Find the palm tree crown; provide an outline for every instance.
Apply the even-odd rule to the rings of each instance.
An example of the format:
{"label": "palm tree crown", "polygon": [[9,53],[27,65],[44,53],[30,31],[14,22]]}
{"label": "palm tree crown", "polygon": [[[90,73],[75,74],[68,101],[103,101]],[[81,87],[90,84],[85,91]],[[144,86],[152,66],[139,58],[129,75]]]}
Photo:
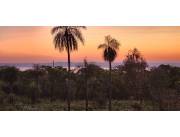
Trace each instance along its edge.
{"label": "palm tree crown", "polygon": [[105,43],[99,45],[98,48],[99,49],[103,48],[104,49],[104,53],[103,56],[105,61],[110,61],[110,62],[114,61],[115,57],[116,59],[117,53],[116,51],[119,49],[120,44],[117,40],[113,38],[109,35],[107,36],[105,36]]}
{"label": "palm tree crown", "polygon": [[81,26],[56,26],[58,27],[54,27],[51,32],[51,33],[56,36],[54,36],[54,40],[55,48],[59,50],[59,51],[63,51],[64,49],[64,47],[67,51],[70,50],[68,51],[78,50],[78,39],[83,45],[84,43],[84,39],[80,30],[80,28],[86,29],[85,28],[87,27]]}

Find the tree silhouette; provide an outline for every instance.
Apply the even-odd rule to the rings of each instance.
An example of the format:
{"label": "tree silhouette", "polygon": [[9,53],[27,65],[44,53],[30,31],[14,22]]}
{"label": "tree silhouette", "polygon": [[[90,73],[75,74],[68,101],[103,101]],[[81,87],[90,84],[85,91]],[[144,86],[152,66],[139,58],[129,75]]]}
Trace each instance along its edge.
{"label": "tree silhouette", "polygon": [[68,56],[68,71],[67,88],[67,96],[68,110],[70,110],[70,93],[69,89],[70,83],[69,85],[70,73],[70,52],[74,50],[78,50],[78,41],[80,41],[83,45],[84,43],[84,39],[83,37],[80,28],[84,29],[87,27],[81,26],[57,26],[53,28],[51,32],[54,37],[54,41],[55,49],[58,49],[60,52],[64,50],[64,48],[67,52]]}
{"label": "tree silhouette", "polygon": [[107,36],[105,36],[105,43],[99,45],[98,48],[98,49],[102,49],[100,48],[104,49],[103,54],[103,56],[104,60],[109,62],[109,84],[110,82],[109,87],[109,91],[108,95],[109,101],[109,110],[111,110],[111,98],[112,94],[111,87],[111,72],[112,68],[111,64],[115,59],[117,56],[117,51],[119,48],[120,44],[117,40],[113,38],[109,35]]}
{"label": "tree silhouette", "polygon": [[136,99],[140,100],[140,104],[142,104],[143,98],[143,93],[145,93],[146,89],[145,84],[146,86],[146,69],[148,66],[147,62],[146,61],[141,54],[137,48],[135,48],[131,50],[130,49],[125,59],[123,60],[124,70],[126,73],[126,81],[125,79],[127,86],[128,84],[127,88],[130,88],[131,91],[135,91],[134,92]]}

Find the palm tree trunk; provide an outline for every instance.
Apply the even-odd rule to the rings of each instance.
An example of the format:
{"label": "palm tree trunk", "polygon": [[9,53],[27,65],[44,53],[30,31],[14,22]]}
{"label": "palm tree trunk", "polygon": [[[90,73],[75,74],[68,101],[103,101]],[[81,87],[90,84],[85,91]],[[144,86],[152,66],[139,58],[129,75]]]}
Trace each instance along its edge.
{"label": "palm tree trunk", "polygon": [[67,28],[65,33],[66,37],[66,41],[67,47],[68,61],[68,72],[67,85],[67,101],[68,111],[70,111],[70,45],[68,35]]}
{"label": "palm tree trunk", "polygon": [[70,44],[72,43],[69,43],[69,39],[67,29],[66,30],[65,34],[66,36],[66,42],[67,46],[68,60],[68,73],[67,86],[67,100],[68,110],[69,112],[71,108],[70,107],[71,103],[70,98]]}
{"label": "palm tree trunk", "polygon": [[109,100],[109,111],[111,111],[112,107],[111,102],[111,97],[112,99],[111,95],[112,97],[111,84],[112,84],[111,73],[112,68],[111,65],[111,61],[109,61],[109,80],[110,78],[109,87],[109,98],[108,96]]}
{"label": "palm tree trunk", "polygon": [[70,96],[70,82],[69,84],[70,76],[70,51],[69,46],[67,46],[68,48],[68,73],[67,86],[67,99],[68,107],[68,111],[70,111],[70,103],[71,105]]}

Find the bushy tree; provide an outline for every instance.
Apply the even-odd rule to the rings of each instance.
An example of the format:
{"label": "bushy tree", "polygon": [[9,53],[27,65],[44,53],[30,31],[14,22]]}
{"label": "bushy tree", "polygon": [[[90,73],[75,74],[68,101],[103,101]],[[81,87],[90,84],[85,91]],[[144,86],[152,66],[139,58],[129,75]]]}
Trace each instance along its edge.
{"label": "bushy tree", "polygon": [[131,93],[130,94],[136,98],[134,99],[137,99],[141,101],[142,104],[143,94],[146,89],[145,90],[146,78],[146,69],[148,65],[147,64],[145,60],[141,54],[138,50],[139,49],[134,48],[134,49],[129,51],[124,61],[123,61],[125,76],[125,80],[127,85],[126,86]]}
{"label": "bushy tree", "polygon": [[175,109],[176,105],[177,102],[178,104],[178,91],[176,88],[176,84],[175,84],[178,80],[177,75],[178,77],[178,72],[175,68],[168,65],[160,65],[160,66],[156,68],[152,68],[150,72],[149,82],[150,84],[150,92],[152,100],[155,106],[158,106],[160,110],[162,110]]}

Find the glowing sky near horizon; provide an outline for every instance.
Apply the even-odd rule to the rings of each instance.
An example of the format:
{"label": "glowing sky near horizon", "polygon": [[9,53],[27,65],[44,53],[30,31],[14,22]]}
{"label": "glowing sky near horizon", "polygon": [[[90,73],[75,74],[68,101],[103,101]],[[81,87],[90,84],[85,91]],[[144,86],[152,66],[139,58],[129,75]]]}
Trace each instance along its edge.
{"label": "glowing sky near horizon", "polygon": [[[104,36],[109,35],[118,40],[121,44],[116,61],[122,61],[129,50],[137,47],[147,61],[180,61],[180,27],[87,27],[87,30],[82,30],[85,40],[85,45],[83,46],[79,44],[79,51],[73,51],[71,55],[71,61],[82,61],[85,57],[89,61],[103,61],[102,54],[102,50],[98,50],[97,47],[100,44],[104,42]],[[52,27],[4,27],[0,26],[0,62],[36,62],[46,62],[54,60],[57,61],[67,61],[67,55],[66,51],[59,53],[59,51],[54,49],[53,41],[53,37],[50,32]]]}

